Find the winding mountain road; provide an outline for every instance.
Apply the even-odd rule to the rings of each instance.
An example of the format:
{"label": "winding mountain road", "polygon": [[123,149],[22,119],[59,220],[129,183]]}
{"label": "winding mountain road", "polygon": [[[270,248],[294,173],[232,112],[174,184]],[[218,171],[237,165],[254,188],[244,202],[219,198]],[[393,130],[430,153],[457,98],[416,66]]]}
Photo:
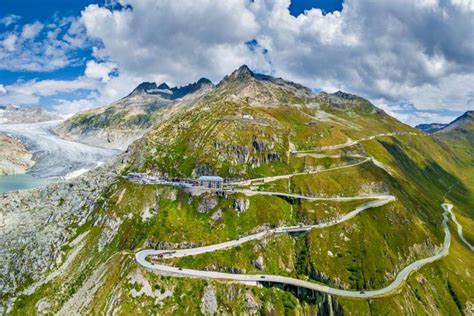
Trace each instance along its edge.
{"label": "winding mountain road", "polygon": [[340,149],[358,144],[364,141],[371,140],[375,139],[375,138],[395,136],[406,135],[415,135],[415,136],[419,135],[419,134],[412,132],[406,132],[396,131],[398,132],[384,133],[378,134],[362,138],[357,140],[353,140],[349,138],[346,142],[347,143],[333,145],[323,146],[313,149],[301,151],[293,151],[292,154],[314,153],[316,152],[334,150]]}
{"label": "winding mountain road", "polygon": [[[146,260],[148,256],[159,256],[163,259],[177,258],[196,255],[219,250],[231,248],[250,241],[264,238],[268,236],[285,233],[308,231],[315,228],[327,227],[347,220],[358,214],[354,209],[353,214],[341,219],[334,223],[328,223],[324,226],[318,225],[281,227],[248,236],[235,240],[213,245],[202,247],[186,249],[170,250],[145,250],[137,252],[135,257],[137,262],[142,266],[160,273],[178,276],[238,281],[248,283],[256,283],[267,282],[285,284],[309,289],[333,295],[355,298],[372,298],[382,296],[391,293],[401,286],[403,282],[407,279],[410,273],[419,269],[425,265],[440,259],[448,254],[450,245],[451,237],[448,225],[448,216],[451,212],[452,205],[448,204],[443,204],[443,224],[445,235],[442,249],[435,255],[425,258],[416,261],[407,266],[398,273],[394,281],[384,288],[376,290],[364,291],[345,290],[331,287],[317,283],[284,276],[259,274],[255,275],[249,274],[236,274],[180,268],[161,264],[152,263]],[[370,207],[376,207],[376,205],[368,206],[370,202],[365,204],[365,208],[360,205],[358,213]]]}
{"label": "winding mountain road", "polygon": [[[310,225],[287,226],[274,228],[222,243],[189,249],[164,250],[147,249],[137,252],[135,256],[137,263],[144,267],[166,275],[211,279],[229,280],[255,284],[265,282],[284,284],[305,288],[333,295],[354,298],[373,298],[390,294],[399,288],[412,272],[417,270],[426,265],[440,259],[448,254],[451,240],[451,236],[448,225],[449,214],[458,228],[458,233],[463,242],[473,251],[473,246],[462,236],[462,227],[457,221],[453,213],[451,204],[442,204],[443,211],[443,225],[445,236],[442,248],[437,254],[413,262],[399,272],[392,283],[382,289],[363,291],[345,290],[317,283],[279,275],[253,274],[237,274],[181,268],[147,261],[148,256],[157,259],[167,259],[191,256],[232,248],[251,241],[281,234],[307,232],[313,229],[319,229],[336,225],[351,219],[366,209],[382,206],[395,200],[393,195],[374,195],[350,197],[310,197],[296,194],[242,189],[222,190],[231,193],[242,193],[248,195],[269,195],[311,200],[325,200],[346,201],[374,199],[357,207],[353,210],[336,219],[326,222]],[[297,175],[302,175],[352,167],[370,161],[388,172],[386,168],[373,158],[362,156],[363,160],[354,164],[318,171],[252,179],[231,183],[233,185],[249,185],[256,181],[266,182],[288,178]],[[350,140],[344,144],[319,148],[315,150],[331,150],[353,145],[361,141],[377,137],[394,135],[399,133],[390,133],[372,136],[356,141]],[[316,151],[307,151],[305,152],[294,152],[301,154],[310,153]]]}
{"label": "winding mountain road", "polygon": [[463,230],[462,226],[457,220],[454,213],[453,214],[452,209],[453,205],[449,204],[443,204],[442,206],[444,210],[450,214],[453,221],[457,226],[457,230],[459,238],[463,241],[466,246],[472,251],[474,251],[474,246],[469,243],[465,238],[463,234]]}
{"label": "winding mountain road", "polygon": [[331,171],[344,169],[356,166],[368,162],[373,159],[369,157],[357,156],[359,158],[365,158],[358,162],[337,167],[319,170],[308,171],[282,175],[262,177],[260,178],[256,178],[233,182],[227,183],[230,185],[250,185],[254,182],[261,182],[266,183],[271,182],[282,179],[287,179],[295,176],[306,175],[316,174]]}

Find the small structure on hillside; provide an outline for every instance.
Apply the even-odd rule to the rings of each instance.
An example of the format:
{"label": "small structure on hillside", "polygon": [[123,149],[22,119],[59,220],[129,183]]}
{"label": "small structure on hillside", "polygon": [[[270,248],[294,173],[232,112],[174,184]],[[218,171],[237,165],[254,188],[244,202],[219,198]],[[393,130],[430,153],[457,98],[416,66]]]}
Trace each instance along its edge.
{"label": "small structure on hillside", "polygon": [[222,189],[224,180],[222,177],[216,176],[202,176],[198,178],[199,186],[209,188]]}

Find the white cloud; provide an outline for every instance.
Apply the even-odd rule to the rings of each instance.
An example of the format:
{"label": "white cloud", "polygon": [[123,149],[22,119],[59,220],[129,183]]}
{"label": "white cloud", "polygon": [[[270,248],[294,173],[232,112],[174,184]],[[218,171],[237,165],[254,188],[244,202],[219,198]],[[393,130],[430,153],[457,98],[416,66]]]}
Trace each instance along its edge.
{"label": "white cloud", "polygon": [[474,12],[474,0],[452,0],[452,3],[458,7],[462,10],[468,12]]}
{"label": "white cloud", "polygon": [[[321,10],[313,9],[294,18],[288,11],[290,0],[205,0],[199,1],[177,0],[119,0],[123,7],[90,5],[81,13],[80,19],[64,18],[46,26],[30,39],[22,38],[19,27],[9,33],[0,35],[0,69],[46,71],[63,67],[74,62],[71,52],[94,43],[93,54],[95,60],[87,63],[84,77],[76,79],[74,85],[95,82],[97,92],[82,100],[68,101],[60,100],[57,107],[63,106],[70,110],[106,104],[126,95],[141,81],[166,81],[172,84],[186,84],[204,76],[217,81],[243,63],[260,70],[314,87],[329,91],[342,90],[366,97],[407,122],[414,122],[419,119],[447,119],[446,111],[438,118],[431,110],[446,110],[461,111],[474,108],[474,90],[474,55],[473,35],[474,23],[474,0],[468,0],[344,0],[343,11],[324,15]],[[395,111],[400,103],[413,104],[411,119],[408,111]],[[245,42],[256,39],[258,49],[249,49]],[[42,87],[52,95],[61,90],[50,87]],[[35,82],[32,88],[23,83],[23,89],[37,89],[39,82]],[[111,77],[111,72],[116,70],[121,75]],[[41,93],[37,91],[26,96],[37,96]]]}
{"label": "white cloud", "polygon": [[96,57],[111,56],[111,60],[118,65],[121,73],[134,77],[141,76],[151,78],[161,76],[174,83],[183,84],[197,79],[201,76],[209,76],[217,79],[247,61],[248,51],[244,43],[257,34],[259,26],[255,16],[248,8],[248,1],[236,0],[217,1],[205,0],[199,2],[180,0],[176,1],[131,1],[134,10],[113,11],[96,5],[89,5],[82,13],[82,19],[89,35],[104,42],[104,47],[96,50]]}
{"label": "white cloud", "polygon": [[55,95],[59,93],[76,91],[81,89],[92,90],[96,88],[96,82],[85,78],[79,78],[75,80],[44,80],[38,81],[34,80],[23,82],[8,86],[9,92],[14,93],[26,95],[49,96]]}
{"label": "white cloud", "polygon": [[59,69],[78,62],[74,54],[78,48],[84,48],[88,43],[84,27],[83,27],[79,19],[70,17],[62,18],[55,17],[53,22],[44,24],[39,22],[24,25],[20,28],[16,26],[11,32],[0,34],[0,70],[44,72]]}
{"label": "white cloud", "polygon": [[85,99],[73,100],[69,100],[59,99],[56,104],[52,107],[56,112],[62,115],[67,115],[86,110],[92,108],[96,106],[96,102],[93,100]]}
{"label": "white cloud", "polygon": [[8,94],[4,94],[0,95],[0,105],[7,105],[11,104],[20,105],[35,105],[39,104],[40,98],[39,96],[33,95],[26,95],[14,93],[6,93]]}
{"label": "white cloud", "polygon": [[[22,105],[38,105],[43,97],[51,98],[59,94],[77,93],[79,91],[94,91],[102,84],[99,81],[83,77],[80,77],[74,80],[39,80],[22,81],[6,86],[0,85],[0,105],[4,105],[13,104],[21,106]],[[84,102],[78,102],[84,105],[87,104]],[[89,102],[88,104],[97,104],[95,103]]]}
{"label": "white cloud", "polygon": [[24,25],[22,30],[21,37],[25,39],[32,39],[36,37],[41,31],[44,27],[44,25],[43,24],[39,22],[37,22],[30,24],[26,24]]}
{"label": "white cloud", "polygon": [[95,79],[99,79],[103,82],[106,82],[110,80],[110,73],[116,68],[115,64],[103,62],[105,63],[98,63],[92,60],[88,61],[86,65],[85,76],[89,78]]}
{"label": "white cloud", "polygon": [[17,36],[14,34],[9,34],[2,42],[3,46],[6,51],[11,52],[15,51],[16,49]]}
{"label": "white cloud", "polygon": [[7,15],[0,19],[0,24],[2,24],[6,26],[7,27],[11,25],[16,23],[21,17],[17,15],[11,14],[9,15]]}
{"label": "white cloud", "polygon": [[[453,0],[449,1],[427,0],[420,1],[402,0],[394,1],[346,0],[342,11],[325,15],[317,8],[295,17],[288,13],[289,0],[241,0],[192,2],[183,0],[120,0],[121,5],[130,5],[133,9],[114,10],[90,4],[82,13],[82,20],[90,36],[101,41],[104,45],[94,50],[95,57],[108,59],[117,65],[122,77],[166,80],[172,83],[183,84],[204,76],[218,80],[244,62],[255,68],[314,87],[332,91],[339,89],[358,94],[391,106],[405,101],[416,105],[415,110],[444,109],[466,110],[473,105],[474,86],[465,84],[474,80],[474,46],[472,42],[474,17],[471,10],[472,0]],[[242,43],[256,38],[261,49],[253,52]]]}

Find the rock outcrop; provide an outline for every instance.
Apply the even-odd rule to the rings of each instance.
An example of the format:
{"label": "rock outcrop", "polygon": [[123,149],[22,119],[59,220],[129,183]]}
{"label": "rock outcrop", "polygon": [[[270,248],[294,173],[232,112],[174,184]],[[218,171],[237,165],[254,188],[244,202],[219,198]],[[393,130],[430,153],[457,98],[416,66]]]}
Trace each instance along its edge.
{"label": "rock outcrop", "polygon": [[0,175],[7,175],[20,174],[24,173],[34,165],[33,156],[26,148],[23,144],[16,140],[3,134],[0,134]]}

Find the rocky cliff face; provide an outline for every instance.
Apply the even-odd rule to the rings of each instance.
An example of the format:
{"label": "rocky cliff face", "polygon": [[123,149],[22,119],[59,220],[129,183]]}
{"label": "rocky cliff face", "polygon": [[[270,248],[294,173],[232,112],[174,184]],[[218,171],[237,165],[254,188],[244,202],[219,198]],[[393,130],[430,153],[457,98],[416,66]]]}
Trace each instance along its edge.
{"label": "rocky cliff face", "polygon": [[17,291],[20,284],[31,283],[44,279],[44,275],[64,260],[62,246],[76,233],[76,228],[86,222],[90,213],[96,208],[103,189],[113,181],[116,175],[114,169],[109,166],[105,166],[69,182],[50,185],[44,188],[16,192],[2,193],[0,197],[0,270],[0,297]]}
{"label": "rocky cliff face", "polygon": [[20,174],[24,173],[33,166],[35,162],[32,159],[33,155],[27,150],[23,144],[18,141],[3,134],[0,134],[0,175],[7,175]]}

